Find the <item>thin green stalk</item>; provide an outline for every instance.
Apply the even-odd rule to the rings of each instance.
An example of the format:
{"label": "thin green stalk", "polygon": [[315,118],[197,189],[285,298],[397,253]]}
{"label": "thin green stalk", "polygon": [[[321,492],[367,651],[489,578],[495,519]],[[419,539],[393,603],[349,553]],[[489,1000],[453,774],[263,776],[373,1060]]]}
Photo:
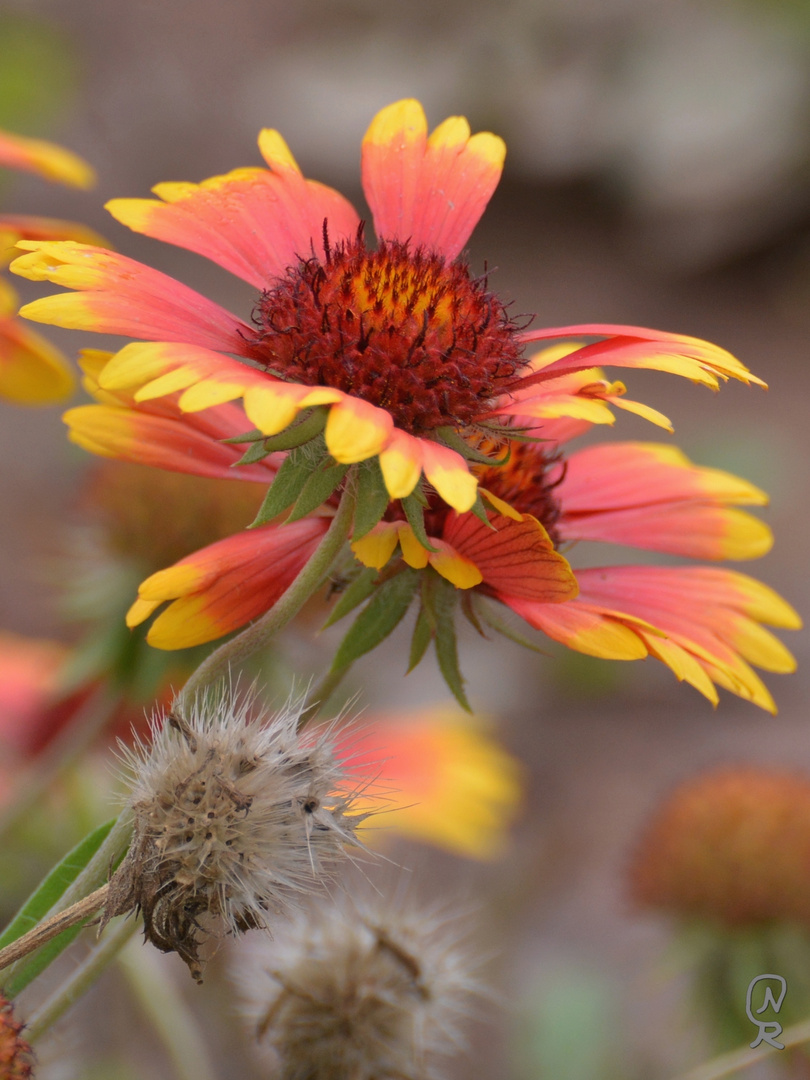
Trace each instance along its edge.
{"label": "thin green stalk", "polygon": [[119,962],[140,1005],[162,1041],[171,1060],[178,1080],[216,1080],[216,1076],[205,1048],[205,1037],[192,1012],[171,978],[166,976],[155,948],[133,943],[119,956]]}
{"label": "thin green stalk", "polygon": [[347,482],[334,518],[316,550],[286,591],[270,610],[236,637],[222,645],[206,658],[188,680],[179,695],[179,708],[187,710],[192,706],[196,695],[216,681],[228,678],[232,670],[270,642],[277,632],[295,617],[307,601],[318,589],[338,558],[350,533],[355,501],[354,485]]}
{"label": "thin green stalk", "polygon": [[[106,883],[110,874],[110,869],[126,851],[131,840],[132,830],[132,811],[128,808],[122,812],[103,843],[85,868],[65,891],[36,928],[25,936],[27,941],[35,941],[38,930],[59,914],[82,903]],[[28,963],[32,962],[25,956],[7,969],[4,978],[10,980],[24,972]],[[30,951],[38,948],[41,943],[37,942]],[[70,925],[69,919],[66,925]]]}
{"label": "thin green stalk", "polygon": [[[717,1080],[741,1071],[766,1059],[784,1052],[763,1043],[755,1049],[745,1046],[719,1056],[679,1076],[674,1080]],[[795,1047],[810,1040],[810,1020],[804,1020],[785,1029],[778,1037],[778,1041],[783,1043],[785,1049]]]}
{"label": "thin green stalk", "polygon": [[112,717],[122,700],[120,692],[113,693],[108,686],[102,686],[93,693],[56,738],[17,779],[13,800],[0,814],[0,837],[10,830],[42,797],[56,777],[78,759],[93,743]]}
{"label": "thin green stalk", "polygon": [[116,956],[138,928],[139,920],[132,918],[123,918],[106,933],[101,941],[69,977],[43,1004],[32,1016],[26,1025],[25,1036],[30,1043],[36,1041],[81,997]]}

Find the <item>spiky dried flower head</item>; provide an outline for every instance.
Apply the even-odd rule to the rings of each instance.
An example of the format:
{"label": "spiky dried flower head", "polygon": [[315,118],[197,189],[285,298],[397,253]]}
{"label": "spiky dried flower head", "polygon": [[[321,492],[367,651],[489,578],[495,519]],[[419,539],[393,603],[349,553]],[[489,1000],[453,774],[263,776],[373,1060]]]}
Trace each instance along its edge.
{"label": "spiky dried flower head", "polygon": [[727,926],[754,926],[776,921],[798,923],[810,928],[810,779],[789,771],[751,767],[719,768],[682,784],[665,800],[650,824],[636,852],[630,875],[630,896],[639,906],[659,909],[688,918],[706,918]]}
{"label": "spiky dried flower head", "polygon": [[134,836],[130,851],[111,882],[104,920],[137,908],[143,913],[145,937],[161,950],[178,952],[198,982],[201,977],[200,945],[219,928],[232,933],[266,926],[267,916],[287,912],[303,895],[327,885],[352,846],[360,847],[354,829],[369,814],[351,812],[356,792],[346,781],[334,751],[331,726],[322,724],[313,732],[296,730],[304,700],[291,701],[279,714],[257,717],[254,693],[240,696],[225,686],[198,699],[187,716],[177,707],[153,720],[151,747],[138,741],[132,750],[122,745],[121,753],[131,777],[130,804],[134,814]]}
{"label": "spiky dried flower head", "polygon": [[15,1019],[11,1003],[0,992],[0,1077],[4,1080],[26,1080],[33,1075],[33,1053],[29,1044],[22,1036],[23,1024]]}
{"label": "spiky dried flower head", "polygon": [[249,970],[241,973],[248,1012],[260,1046],[271,1047],[278,1057],[280,1080],[439,1080],[443,1058],[463,1048],[461,1028],[478,985],[459,924],[431,910],[380,900],[362,907],[343,899],[339,904],[322,902],[297,916],[291,927],[279,933],[277,941],[265,941],[250,959]]}

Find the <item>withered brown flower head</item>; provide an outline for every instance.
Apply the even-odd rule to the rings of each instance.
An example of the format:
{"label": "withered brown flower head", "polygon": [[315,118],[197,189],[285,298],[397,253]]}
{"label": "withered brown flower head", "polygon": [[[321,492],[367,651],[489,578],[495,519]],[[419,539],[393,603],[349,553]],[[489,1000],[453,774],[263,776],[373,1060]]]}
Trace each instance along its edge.
{"label": "withered brown flower head", "polygon": [[22,1036],[23,1024],[14,1018],[12,1005],[0,992],[0,1077],[4,1080],[26,1080],[33,1076],[33,1053],[29,1044]]}
{"label": "withered brown flower head", "polygon": [[240,973],[248,1013],[260,1045],[272,1047],[280,1062],[278,1080],[383,1080],[440,1080],[443,1060],[463,1047],[461,1028],[473,996],[480,988],[472,973],[473,965],[456,923],[432,911],[380,900],[363,908],[344,899],[339,903],[320,903],[306,912],[299,912],[292,926],[279,933],[277,941],[262,941],[250,960],[250,971]]}
{"label": "withered brown flower head", "polygon": [[652,820],[635,854],[630,875],[630,895],[636,904],[689,918],[707,918],[728,926],[756,925],[776,921],[798,923],[810,928],[810,779],[789,771],[746,766],[717,769],[682,784],[664,801]]}
{"label": "withered brown flower head", "polygon": [[255,696],[237,696],[227,687],[200,699],[188,717],[175,710],[153,721],[151,748],[138,742],[132,751],[122,746],[121,754],[132,777],[130,802],[135,818],[134,837],[129,853],[112,880],[104,920],[136,908],[143,913],[145,937],[163,951],[175,951],[186,961],[195,980],[200,981],[203,963],[199,948],[208,937],[266,926],[267,916],[289,911],[302,896],[327,884],[352,845],[360,847],[353,830],[368,814],[351,813],[355,791],[348,786],[335,754],[329,725],[313,733],[296,731],[303,698],[273,717],[255,718]]}

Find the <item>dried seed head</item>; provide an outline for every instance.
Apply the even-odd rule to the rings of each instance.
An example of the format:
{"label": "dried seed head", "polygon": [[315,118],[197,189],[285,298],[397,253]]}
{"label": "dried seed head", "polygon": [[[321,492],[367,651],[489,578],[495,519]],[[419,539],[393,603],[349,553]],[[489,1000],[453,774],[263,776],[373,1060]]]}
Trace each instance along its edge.
{"label": "dried seed head", "polygon": [[335,757],[330,726],[312,733],[296,731],[304,699],[289,703],[284,712],[256,720],[254,694],[239,698],[228,688],[199,700],[187,718],[175,710],[153,720],[151,748],[138,742],[132,751],[122,746],[122,755],[132,776],[130,801],[136,822],[130,852],[112,880],[104,920],[138,907],[143,913],[146,938],[163,951],[177,951],[199,982],[201,970],[200,944],[219,924],[232,933],[265,926],[267,914],[286,912],[297,897],[327,884],[351,845],[359,846],[353,830],[368,814],[351,814],[354,791],[346,790],[343,772]]}
{"label": "dried seed head", "polygon": [[34,1059],[31,1047],[22,1037],[23,1024],[14,1019],[13,1007],[0,992],[0,1077],[4,1080],[26,1080],[33,1075],[33,1065]]}
{"label": "dried seed head", "polygon": [[345,901],[339,905],[322,902],[314,909],[298,915],[293,925],[274,941],[267,941],[250,957],[249,971],[242,974],[247,1010],[260,1044],[272,1047],[280,1059],[279,1080],[383,1080],[439,1080],[441,1058],[462,1048],[461,1025],[477,987],[465,949],[454,925],[434,912],[377,903],[361,909]]}

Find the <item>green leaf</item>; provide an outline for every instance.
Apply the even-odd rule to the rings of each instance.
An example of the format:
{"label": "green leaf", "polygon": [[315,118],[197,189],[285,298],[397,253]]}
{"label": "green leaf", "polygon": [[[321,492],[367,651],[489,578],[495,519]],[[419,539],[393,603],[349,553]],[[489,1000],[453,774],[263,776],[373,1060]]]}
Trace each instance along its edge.
{"label": "green leaf", "polygon": [[459,668],[455,624],[455,619],[458,600],[458,590],[450,583],[436,574],[426,575],[426,587],[423,593],[429,595],[428,618],[434,622],[435,628],[434,640],[437,659],[440,671],[451,691],[459,703],[465,710],[472,712],[463,687],[464,681]]}
{"label": "green leaf", "polygon": [[237,445],[259,441],[263,442],[267,437],[260,429],[255,428],[250,431],[239,435],[220,440],[227,445]]}
{"label": "green leaf", "polygon": [[324,466],[310,475],[301,491],[287,520],[291,522],[302,519],[326,502],[344,478],[350,467],[346,464],[337,464]]}
{"label": "green leaf", "polygon": [[[0,949],[12,943],[39,923],[47,914],[90,861],[109,833],[116,820],[112,819],[93,831],[77,845],[55,866],[25,903],[0,937]],[[26,986],[43,970],[72,942],[82,929],[81,924],[63,932],[36,952],[6,981],[2,983],[5,995],[12,998]]]}
{"label": "green leaf", "polygon": [[475,516],[494,532],[496,528],[489,519],[486,508],[482,500],[480,489],[476,494],[476,500],[469,512]]}
{"label": "green leaf", "polygon": [[424,607],[420,607],[419,613],[414,628],[411,643],[408,667],[406,673],[410,673],[420,663],[433,636],[433,628]]}
{"label": "green leaf", "polygon": [[344,590],[322,628],[326,629],[338,621],[367,599],[375,589],[380,573],[377,569],[371,567],[363,569],[351,584]]}
{"label": "green leaf", "polygon": [[419,571],[407,569],[388,580],[375,590],[368,604],[360,613],[338,648],[331,670],[335,672],[343,670],[361,656],[373,649],[392,632],[404,616],[412,601],[419,583]]}
{"label": "green leaf", "polygon": [[374,457],[362,463],[358,471],[358,487],[355,514],[353,526],[353,539],[358,540],[369,533],[383,517],[391,500],[384,481],[378,458]]}
{"label": "green leaf", "polygon": [[505,464],[509,461],[510,453],[508,449],[504,457],[500,459],[487,455],[471,445],[451,427],[444,427],[437,430],[443,444],[457,452],[467,460],[472,462],[490,467],[497,467]]}
{"label": "green leaf", "polygon": [[303,445],[317,436],[323,431],[327,417],[327,409],[321,407],[311,410],[304,410],[292,424],[276,435],[269,436],[255,428],[251,432],[221,440],[227,444],[263,442],[267,453],[289,450]]}
{"label": "green leaf", "polygon": [[234,463],[234,468],[244,465],[248,465],[259,462],[268,456],[269,452],[263,440],[257,440],[252,442],[248,449],[238,461]]}
{"label": "green leaf", "polygon": [[[506,621],[498,616],[489,603],[485,602],[481,597],[474,597],[473,602],[473,610],[478,619],[492,630],[515,642],[540,654],[547,656],[551,655],[548,650],[541,647]],[[474,619],[469,619],[475,625]]]}
{"label": "green leaf", "polygon": [[419,499],[413,494],[400,500],[408,522],[420,544],[429,551],[434,552],[438,550],[431,545],[428,539],[424,523],[424,509]]}
{"label": "green leaf", "polygon": [[310,476],[327,454],[324,445],[319,454],[313,454],[309,448],[293,450],[282,464],[266,495],[263,503],[255,519],[249,527],[253,528],[262,525],[276,517],[294,503],[299,497]]}

